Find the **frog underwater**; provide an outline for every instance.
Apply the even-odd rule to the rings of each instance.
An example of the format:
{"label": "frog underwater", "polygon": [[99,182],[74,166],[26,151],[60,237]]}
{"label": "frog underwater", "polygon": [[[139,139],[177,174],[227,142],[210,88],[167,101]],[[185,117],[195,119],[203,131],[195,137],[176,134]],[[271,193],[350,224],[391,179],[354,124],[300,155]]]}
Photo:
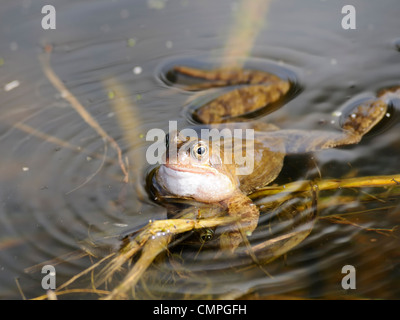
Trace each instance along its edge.
{"label": "frog underwater", "polygon": [[[268,106],[283,98],[289,91],[291,83],[267,72],[253,70],[231,69],[204,70],[183,66],[174,67],[174,73],[208,81],[204,83],[192,86],[187,90],[199,90],[218,87],[234,86],[233,90],[223,94],[195,110],[193,116],[199,123],[214,128],[231,128],[254,129],[254,147],[251,154],[255,163],[252,172],[243,175],[237,174],[238,166],[232,161],[225,165],[224,161],[223,148],[215,148],[209,141],[176,133],[168,142],[177,146],[177,156],[172,162],[167,153],[164,163],[157,168],[153,179],[156,189],[164,195],[171,195],[178,198],[192,199],[201,203],[216,203],[222,207],[229,216],[236,217],[237,221],[220,239],[221,249],[229,249],[233,252],[244,240],[245,235],[250,235],[256,229],[258,222],[259,210],[248,196],[258,188],[266,186],[275,180],[282,169],[285,155],[299,154],[358,143],[364,135],[372,129],[386,115],[391,99],[400,97],[400,86],[381,90],[373,101],[364,102],[346,111],[342,118],[339,131],[279,129],[276,125],[251,121],[243,122],[241,118]],[[207,234],[201,236],[209,239]],[[229,123],[237,120],[241,122]]]}

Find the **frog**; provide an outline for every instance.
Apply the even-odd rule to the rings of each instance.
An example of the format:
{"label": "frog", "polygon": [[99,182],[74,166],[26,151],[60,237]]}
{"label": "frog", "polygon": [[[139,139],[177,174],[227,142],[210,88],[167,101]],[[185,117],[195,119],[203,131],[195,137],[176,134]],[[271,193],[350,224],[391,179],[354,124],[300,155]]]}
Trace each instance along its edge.
{"label": "frog", "polygon": [[[238,174],[237,165],[232,163],[224,164],[223,147],[216,148],[208,141],[195,137],[181,136],[178,131],[166,144],[173,143],[178,149],[177,157],[172,161],[166,153],[165,162],[156,169],[153,181],[158,191],[170,196],[207,204],[216,204],[229,216],[236,218],[228,230],[220,235],[220,249],[233,252],[246,241],[246,237],[250,236],[257,227],[260,214],[259,209],[249,196],[255,190],[273,183],[282,170],[285,157],[289,155],[302,154],[348,145],[356,144],[384,118],[392,99],[400,98],[400,86],[380,90],[373,99],[354,106],[343,115],[339,127],[335,130],[311,130],[281,129],[274,124],[248,119],[248,116],[272,105],[286,96],[292,86],[291,82],[269,72],[251,69],[233,68],[199,69],[187,66],[175,66],[172,71],[177,74],[203,81],[196,85],[187,86],[188,91],[206,90],[213,88],[231,87],[232,90],[225,92],[193,111],[193,118],[201,125],[211,128],[231,128],[254,129],[253,169],[250,174]],[[201,234],[202,241],[210,240],[212,233],[209,229]]]}

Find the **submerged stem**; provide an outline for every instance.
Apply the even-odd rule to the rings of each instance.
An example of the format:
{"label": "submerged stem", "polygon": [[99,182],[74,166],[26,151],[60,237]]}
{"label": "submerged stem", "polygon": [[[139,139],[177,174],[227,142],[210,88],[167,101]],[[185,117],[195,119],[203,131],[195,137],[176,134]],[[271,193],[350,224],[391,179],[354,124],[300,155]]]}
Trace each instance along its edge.
{"label": "submerged stem", "polygon": [[105,142],[109,142],[112,147],[116,150],[118,157],[119,164],[124,175],[124,181],[128,182],[129,173],[123,160],[122,155],[122,151],[117,142],[110,136],[108,134],[92,116],[79,101],[67,88],[53,70],[50,64],[51,50],[48,50],[46,53],[39,57],[40,63],[41,61],[43,71],[48,79],[51,83],[59,92],[62,98],[68,101],[73,109],[77,112],[86,123],[91,127],[102,137]]}
{"label": "submerged stem", "polygon": [[[346,188],[354,188],[377,187],[387,187],[400,186],[400,174],[396,175],[380,176],[358,177],[360,178],[341,179],[314,180],[312,184],[318,186],[319,191]],[[312,187],[308,181],[298,181],[280,186],[272,186],[261,188],[249,196],[251,199],[284,193],[291,193],[311,191]]]}

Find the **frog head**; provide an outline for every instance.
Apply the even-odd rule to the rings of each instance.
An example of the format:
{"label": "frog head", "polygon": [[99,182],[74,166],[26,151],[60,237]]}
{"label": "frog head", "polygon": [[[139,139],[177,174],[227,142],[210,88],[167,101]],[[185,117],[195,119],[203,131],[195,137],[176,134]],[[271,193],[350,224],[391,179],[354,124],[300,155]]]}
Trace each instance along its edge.
{"label": "frog head", "polygon": [[231,165],[223,163],[223,154],[218,145],[209,142],[195,137],[184,136],[178,133],[170,135],[167,139],[167,151],[165,155],[164,163],[160,165],[156,177],[157,181],[167,192],[176,196],[192,198],[200,202],[211,203],[222,201],[230,197],[238,187],[238,181],[234,173],[234,169]]}

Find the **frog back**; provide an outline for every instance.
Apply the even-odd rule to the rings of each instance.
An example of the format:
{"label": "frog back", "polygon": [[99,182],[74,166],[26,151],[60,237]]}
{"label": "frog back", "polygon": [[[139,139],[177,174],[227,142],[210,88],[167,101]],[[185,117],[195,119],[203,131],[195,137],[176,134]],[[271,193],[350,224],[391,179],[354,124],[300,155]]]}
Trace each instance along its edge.
{"label": "frog back", "polygon": [[247,170],[243,170],[243,163],[236,163],[236,167],[237,177],[239,181],[239,189],[246,194],[249,194],[259,188],[267,185],[277,177],[281,170],[283,165],[285,154],[285,147],[283,139],[276,138],[271,135],[270,139],[268,138],[269,134],[268,134],[280,129],[278,127],[272,124],[257,122],[250,122],[246,123],[236,124],[236,128],[246,129],[250,129],[254,130],[254,136],[251,141],[248,140],[252,138],[246,137],[242,142],[241,148],[242,156],[246,161],[244,168]]}

